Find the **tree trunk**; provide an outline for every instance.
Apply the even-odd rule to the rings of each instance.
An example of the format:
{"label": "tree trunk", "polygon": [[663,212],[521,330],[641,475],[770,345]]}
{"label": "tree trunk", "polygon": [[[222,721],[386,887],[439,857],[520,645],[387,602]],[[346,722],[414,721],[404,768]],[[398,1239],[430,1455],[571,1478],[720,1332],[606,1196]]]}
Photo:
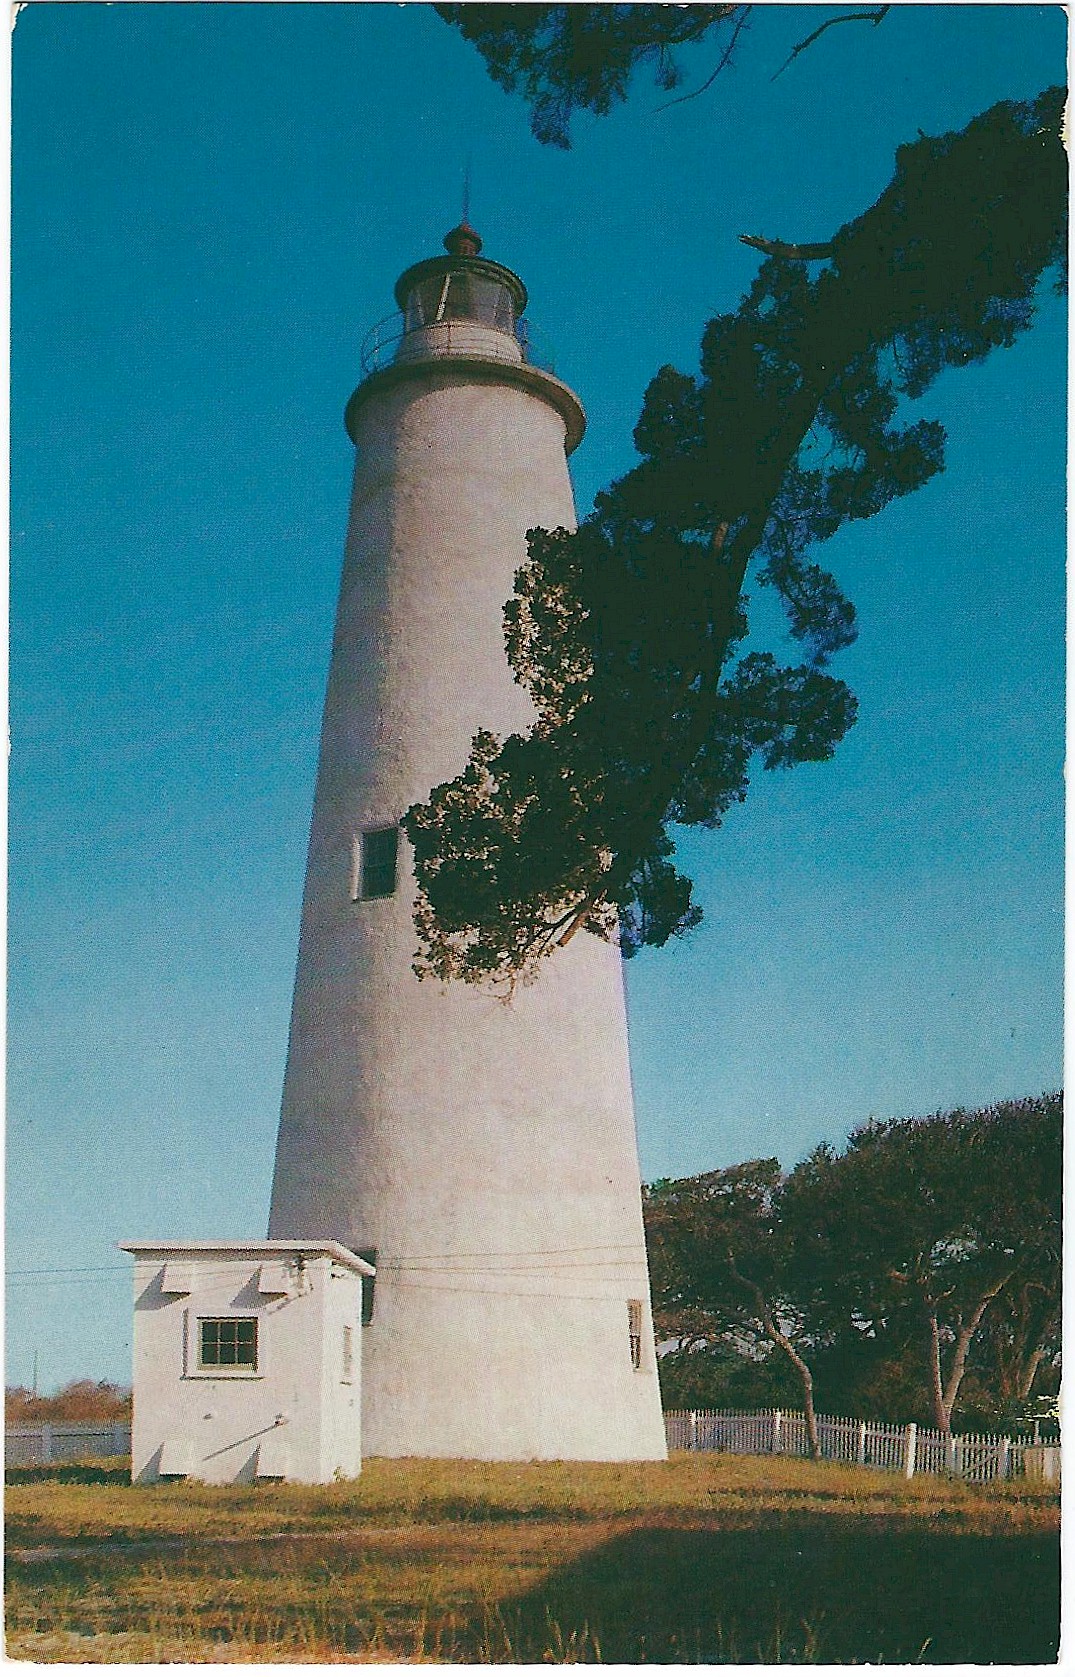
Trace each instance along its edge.
{"label": "tree trunk", "polygon": [[948,1379],[944,1389],[943,1405],[950,1419],[965,1370],[969,1349],[988,1306],[1008,1282],[1011,1276],[1005,1276],[983,1294],[968,1321],[960,1326]]}
{"label": "tree trunk", "polygon": [[733,1279],[753,1296],[764,1331],[784,1353],[795,1367],[802,1384],[805,1422],[811,1459],[817,1461],[821,1459],[816,1417],[813,1401],[813,1377],[807,1363],[778,1325],[772,1308],[761,1286],[739,1273],[729,1252],[728,1263],[729,1271]]}
{"label": "tree trunk", "polygon": [[1030,1396],[1038,1370],[1047,1356],[1055,1327],[1054,1317],[1058,1302],[1049,1287],[1034,1279],[1025,1280],[1014,1294],[1008,1290],[1006,1316],[999,1322],[993,1317],[992,1344],[1000,1395],[1005,1403],[1022,1402]]}
{"label": "tree trunk", "polygon": [[930,1339],[930,1377],[931,1389],[930,1394],[934,1423],[940,1431],[950,1432],[950,1412],[945,1402],[945,1394],[942,1380],[939,1326],[937,1311],[934,1307],[927,1315]]}
{"label": "tree trunk", "polygon": [[798,1353],[786,1337],[778,1333],[773,1335],[779,1347],[783,1350],[795,1367],[799,1375],[803,1392],[804,1416],[811,1459],[815,1461],[821,1460],[821,1456],[816,1417],[813,1400],[813,1380],[811,1371],[805,1361]]}
{"label": "tree trunk", "polygon": [[1045,1348],[1040,1346],[1033,1351],[1024,1368],[1018,1384],[1018,1396],[1021,1401],[1025,1401],[1029,1398],[1037,1371],[1045,1354]]}

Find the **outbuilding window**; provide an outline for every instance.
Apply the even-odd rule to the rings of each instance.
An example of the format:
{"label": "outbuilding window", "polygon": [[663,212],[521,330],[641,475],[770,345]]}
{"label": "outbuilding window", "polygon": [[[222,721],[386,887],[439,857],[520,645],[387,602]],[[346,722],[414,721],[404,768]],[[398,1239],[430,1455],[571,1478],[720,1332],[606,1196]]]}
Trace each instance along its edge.
{"label": "outbuilding window", "polygon": [[360,842],[354,895],[362,900],[390,897],[396,891],[398,846],[398,826],[363,831]]}
{"label": "outbuilding window", "polygon": [[257,1370],[257,1319],[253,1317],[234,1318],[206,1318],[199,1321],[198,1360],[200,1369],[237,1368],[252,1371]]}

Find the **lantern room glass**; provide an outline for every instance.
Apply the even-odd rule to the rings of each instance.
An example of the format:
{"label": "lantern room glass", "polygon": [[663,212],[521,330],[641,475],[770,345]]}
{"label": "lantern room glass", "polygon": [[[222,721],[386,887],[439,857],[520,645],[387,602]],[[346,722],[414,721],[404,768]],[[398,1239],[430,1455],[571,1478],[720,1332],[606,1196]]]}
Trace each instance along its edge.
{"label": "lantern room glass", "polygon": [[409,332],[445,320],[466,320],[512,334],[515,327],[515,313],[511,292],[506,285],[490,277],[465,270],[450,270],[444,274],[424,279],[414,286],[408,294],[404,313],[405,331]]}

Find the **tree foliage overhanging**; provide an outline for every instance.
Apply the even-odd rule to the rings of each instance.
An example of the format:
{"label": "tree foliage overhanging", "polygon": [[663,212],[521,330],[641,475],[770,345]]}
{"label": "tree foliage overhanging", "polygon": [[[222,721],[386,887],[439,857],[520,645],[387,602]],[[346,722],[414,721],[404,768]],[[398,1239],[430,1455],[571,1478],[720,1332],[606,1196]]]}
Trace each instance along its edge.
{"label": "tree foliage overhanging", "polygon": [[[855,609],[812,555],[818,544],[921,486],[943,467],[945,435],[937,421],[897,419],[901,398],[919,399],[943,371],[980,361],[1031,325],[1042,275],[1061,270],[1065,246],[1067,167],[1061,132],[1064,91],[1053,87],[1028,103],[1000,103],[957,132],[900,147],[893,180],[874,205],[823,245],[801,247],[752,238],[767,254],[739,309],[707,323],[697,375],[662,367],[648,388],[634,438],[641,462],[601,494],[578,532],[534,530],[505,617],[507,653],[516,677],[534,699],[537,718],[527,734],[476,736],[467,766],[405,817],[417,875],[418,973],[510,987],[580,928],[619,940],[625,956],[691,929],[702,916],[690,881],[671,862],[673,826],[715,827],[745,794],[753,760],[771,769],[829,758],[856,716],[855,696],[825,666],[855,635]],[[785,667],[769,652],[744,649],[748,566],[754,583],[776,590],[804,656]]]}
{"label": "tree foliage overhanging", "polygon": [[580,107],[599,115],[607,114],[613,104],[624,99],[635,68],[643,63],[651,64],[658,86],[668,91],[680,85],[682,74],[674,49],[734,27],[749,8],[741,5],[589,4],[549,5],[468,3],[435,5],[434,10],[479,49],[492,79],[508,91],[519,91],[531,103],[533,133],[540,142],[568,149],[571,114]]}

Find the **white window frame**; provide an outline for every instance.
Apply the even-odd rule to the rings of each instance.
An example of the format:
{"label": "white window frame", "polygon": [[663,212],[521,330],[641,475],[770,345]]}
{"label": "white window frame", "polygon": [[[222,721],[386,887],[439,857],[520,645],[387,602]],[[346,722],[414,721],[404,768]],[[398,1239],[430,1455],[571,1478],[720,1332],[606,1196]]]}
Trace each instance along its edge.
{"label": "white window frame", "polygon": [[[264,1379],[264,1338],[259,1325],[264,1319],[263,1312],[205,1308],[200,1310],[192,1309],[186,1312],[186,1329],[184,1339],[184,1377],[197,1379],[254,1380]],[[252,1369],[249,1365],[203,1365],[201,1361],[202,1323],[210,1321],[233,1321],[252,1320],[255,1324],[256,1363]]]}

